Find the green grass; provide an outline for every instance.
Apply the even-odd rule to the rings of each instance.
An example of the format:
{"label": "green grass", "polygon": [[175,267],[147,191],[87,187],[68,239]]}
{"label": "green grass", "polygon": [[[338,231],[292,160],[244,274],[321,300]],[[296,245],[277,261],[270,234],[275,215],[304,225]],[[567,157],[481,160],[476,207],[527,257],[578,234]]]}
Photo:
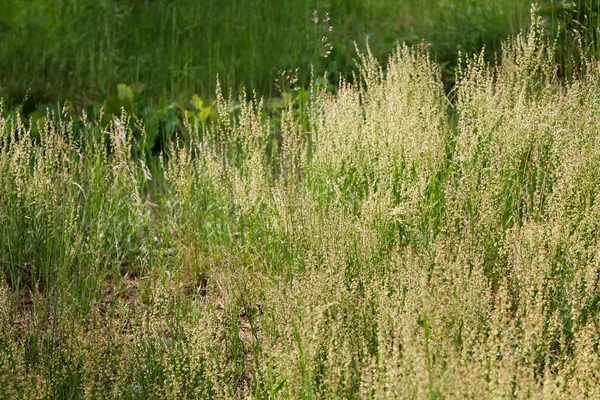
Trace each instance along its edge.
{"label": "green grass", "polygon": [[[317,80],[272,112],[260,98],[232,100],[218,91],[209,118],[194,117],[154,154],[143,144],[157,132],[127,113],[90,119],[65,108],[28,126],[15,111],[0,111],[0,260],[4,274],[0,281],[0,398],[300,398],[595,398],[600,384],[598,333],[600,312],[599,273],[600,169],[597,62],[586,56],[579,61],[586,72],[565,80],[556,58],[554,39],[543,34],[543,19],[533,18],[531,32],[506,41],[497,63],[488,63],[483,55],[467,58],[458,74],[450,116],[440,66],[423,47],[397,47],[384,69],[371,52],[360,55],[353,84],[343,81],[334,90]],[[128,105],[130,92],[123,86],[119,100]]]}
{"label": "green grass", "polygon": [[[495,1],[348,1],[232,2],[136,1],[0,2],[0,108],[0,398],[508,398],[594,398],[599,396],[600,256],[600,167],[598,101],[598,4],[593,0],[546,2],[531,16],[528,2]],[[525,25],[529,33],[504,40]],[[394,46],[404,40],[414,47]]]}
{"label": "green grass", "polygon": [[509,34],[514,34],[529,23],[529,1],[515,2],[511,0],[470,0],[388,1],[294,0],[286,2],[249,0],[223,1],[209,0],[194,1],[138,0],[117,1],[77,0],[54,3],[39,0],[27,1],[0,1],[0,92],[17,106],[27,97],[26,112],[31,111],[40,104],[70,101],[81,107],[114,96],[119,83],[144,85],[146,97],[157,103],[160,97],[186,104],[195,92],[206,99],[214,97],[217,74],[226,92],[231,88],[237,93],[242,86],[266,96],[276,95],[275,78],[280,70],[298,70],[301,87],[308,86],[312,64],[317,76],[329,71],[329,80],[335,84],[339,74],[350,76],[355,59],[354,40],[364,50],[365,39],[369,38],[371,49],[380,60],[384,60],[398,42],[417,43],[423,40],[430,44],[440,63],[455,64],[458,51],[477,52],[485,44],[492,54]]}

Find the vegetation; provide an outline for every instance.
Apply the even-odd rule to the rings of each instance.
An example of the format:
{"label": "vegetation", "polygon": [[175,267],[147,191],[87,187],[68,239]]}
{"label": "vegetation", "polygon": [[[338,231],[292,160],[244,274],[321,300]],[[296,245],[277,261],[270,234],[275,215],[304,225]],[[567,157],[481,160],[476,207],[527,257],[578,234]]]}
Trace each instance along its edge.
{"label": "vegetation", "polygon": [[117,84],[144,84],[144,96],[156,105],[161,97],[186,105],[194,93],[204,98],[214,97],[217,73],[226,93],[231,87],[237,94],[242,86],[268,97],[277,93],[274,83],[279,71],[299,70],[300,85],[307,88],[312,64],[318,77],[329,71],[328,80],[336,84],[339,73],[349,77],[354,67],[354,40],[363,48],[367,36],[375,56],[383,61],[398,43],[416,44],[424,40],[431,44],[440,63],[454,64],[459,50],[475,53],[485,44],[492,55],[507,35],[516,33],[528,23],[530,1],[496,0],[407,0],[288,0],[282,8],[281,2],[273,0],[240,0],[223,2],[218,0],[76,0],[52,2],[41,0],[0,0],[0,95],[4,93],[13,105],[19,105],[26,99],[24,107],[26,114],[41,104],[70,101],[80,108],[115,96]]}
{"label": "vegetation", "polygon": [[[131,114],[74,117],[72,109],[56,109],[33,122],[23,120],[20,113],[3,111],[0,123],[0,257],[5,273],[0,289],[0,393],[7,398],[415,398],[598,397],[600,385],[599,313],[600,121],[598,112],[600,65],[582,50],[573,78],[565,79],[556,60],[557,42],[543,34],[544,19],[534,16],[530,32],[504,42],[497,64],[486,61],[485,52],[464,59],[449,102],[443,87],[441,66],[431,59],[425,46],[398,46],[384,69],[371,52],[363,52],[352,84],[342,78],[334,92],[325,81],[313,78],[308,90],[285,97],[279,113],[270,113],[262,99],[241,93],[236,103],[217,88],[215,106],[182,115],[186,126],[153,153],[146,144],[156,134]],[[121,85],[120,101],[128,101],[134,90]]]}

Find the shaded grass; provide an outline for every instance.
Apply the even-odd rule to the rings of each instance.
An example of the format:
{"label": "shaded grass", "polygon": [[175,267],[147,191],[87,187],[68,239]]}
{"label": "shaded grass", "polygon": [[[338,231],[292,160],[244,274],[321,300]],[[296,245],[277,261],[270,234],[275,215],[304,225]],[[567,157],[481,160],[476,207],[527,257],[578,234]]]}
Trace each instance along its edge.
{"label": "shaded grass", "polygon": [[226,92],[230,87],[237,93],[242,86],[268,96],[277,91],[273,84],[278,71],[299,69],[300,85],[307,88],[312,64],[317,76],[329,72],[329,81],[336,85],[339,74],[349,77],[354,66],[354,40],[362,44],[368,37],[373,52],[382,61],[398,42],[417,43],[423,40],[430,43],[441,64],[455,65],[457,51],[476,52],[485,44],[492,55],[507,35],[515,33],[528,22],[529,2],[515,2],[506,0],[462,1],[431,0],[424,4],[418,1],[291,1],[286,3],[242,0],[224,2],[208,0],[190,2],[185,0],[103,1],[80,0],[55,3],[36,1],[0,1],[0,91],[18,105],[28,96],[31,109],[42,103],[70,100],[80,106],[114,96],[117,83],[142,83],[145,87],[145,95],[157,103],[160,96],[186,104],[194,93],[211,98],[215,92],[215,78],[217,74]]}

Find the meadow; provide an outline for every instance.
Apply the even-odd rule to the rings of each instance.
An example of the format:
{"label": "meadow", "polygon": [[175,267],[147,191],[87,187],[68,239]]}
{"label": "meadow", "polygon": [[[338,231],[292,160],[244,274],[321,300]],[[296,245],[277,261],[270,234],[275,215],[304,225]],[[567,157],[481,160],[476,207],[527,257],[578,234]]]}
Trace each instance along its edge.
{"label": "meadow", "polygon": [[214,101],[207,104],[196,95],[193,108],[178,111],[169,136],[157,144],[157,129],[165,127],[131,111],[141,90],[132,84],[117,86],[120,111],[68,106],[48,108],[47,114],[26,117],[19,107],[0,106],[0,279],[0,398],[25,398],[212,398],[391,398],[596,398],[600,396],[600,117],[600,64],[594,56],[593,34],[568,46],[541,14],[533,12],[525,31],[505,39],[494,54],[457,55],[455,80],[449,92],[444,79],[444,64],[427,44],[397,45],[385,62],[365,44],[357,53],[353,70],[333,84],[323,71],[280,80],[278,106],[251,90],[228,91],[231,86],[216,80]]}

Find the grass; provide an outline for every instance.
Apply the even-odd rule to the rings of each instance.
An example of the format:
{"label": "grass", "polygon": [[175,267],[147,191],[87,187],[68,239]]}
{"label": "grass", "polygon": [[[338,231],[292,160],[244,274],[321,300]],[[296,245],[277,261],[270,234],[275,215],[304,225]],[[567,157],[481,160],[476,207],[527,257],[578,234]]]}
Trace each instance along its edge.
{"label": "grass", "polygon": [[334,92],[323,81],[313,80],[305,102],[288,102],[274,125],[261,99],[233,101],[218,90],[211,119],[193,121],[156,156],[142,150],[150,132],[138,119],[125,114],[95,121],[63,109],[39,122],[35,132],[16,113],[0,112],[0,257],[5,274],[0,290],[0,393],[7,398],[380,398],[597,397],[600,384],[598,263],[599,120],[597,110],[599,69],[597,60],[581,57],[585,72],[565,81],[556,62],[554,42],[543,34],[543,21],[534,16],[530,32],[504,42],[498,63],[490,64],[482,54],[467,58],[458,74],[450,118],[439,65],[422,46],[397,46],[385,69],[369,51],[361,54],[353,83],[342,80]]}
{"label": "grass", "polygon": [[273,84],[279,71],[298,70],[301,86],[308,86],[312,64],[318,77],[329,71],[329,80],[336,86],[339,73],[349,78],[354,67],[354,40],[364,47],[365,38],[369,38],[372,51],[382,62],[394,48],[397,41],[418,44],[422,39],[430,43],[441,64],[454,65],[458,51],[475,53],[485,44],[492,54],[507,35],[516,33],[529,22],[529,1],[517,2],[510,0],[457,1],[439,0],[418,1],[296,0],[286,2],[285,8],[277,1],[244,0],[225,2],[210,0],[194,1],[140,0],[114,1],[80,0],[51,3],[40,0],[26,1],[2,0],[0,7],[0,93],[14,105],[23,104],[27,114],[41,104],[70,101],[79,108],[116,95],[117,84],[144,84],[144,95],[156,104],[161,96],[185,105],[195,92],[205,98],[214,96],[217,73],[226,94],[230,87],[237,94],[242,87],[268,97],[279,93]]}

